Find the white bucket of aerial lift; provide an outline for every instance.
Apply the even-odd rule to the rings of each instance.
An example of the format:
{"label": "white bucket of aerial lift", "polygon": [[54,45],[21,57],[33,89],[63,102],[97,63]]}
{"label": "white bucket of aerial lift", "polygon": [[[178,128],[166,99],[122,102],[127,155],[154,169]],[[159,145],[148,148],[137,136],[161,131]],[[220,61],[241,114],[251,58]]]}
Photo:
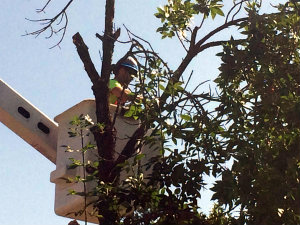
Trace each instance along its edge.
{"label": "white bucket of aerial lift", "polygon": [[[77,175],[83,177],[82,166],[72,170],[66,168],[71,162],[68,158],[81,159],[81,154],[75,151],[74,153],[65,152],[63,145],[68,145],[75,149],[81,149],[81,140],[77,138],[70,138],[68,132],[70,127],[69,123],[73,117],[81,114],[90,116],[96,122],[95,113],[95,100],[85,100],[67,110],[59,115],[55,119],[56,123],[44,114],[7,84],[0,79],[0,121],[36,149],[53,163],[56,163],[56,170],[51,173],[50,178],[51,182],[55,183],[55,210],[56,214],[66,217],[84,220],[83,216],[75,216],[74,213],[78,212],[84,208],[84,198],[77,195],[68,195],[70,189],[83,192],[83,183],[66,183],[65,178],[72,178]],[[116,149],[116,158],[124,147],[130,137],[139,125],[139,121],[119,116],[117,116],[115,127],[117,132]],[[151,158],[158,155],[159,141],[154,145],[147,145],[142,147],[141,151],[145,156],[140,163],[143,165],[149,162]],[[85,156],[86,160],[93,160],[97,159],[97,152],[95,149],[94,152],[90,151]],[[98,223],[98,219],[94,216],[88,215],[88,222]],[[152,167],[146,171],[142,168],[145,177],[152,173]],[[89,141],[94,142],[93,135],[89,135],[85,140],[85,144]],[[89,182],[87,186],[87,191],[91,190],[96,185]],[[116,110],[116,105],[110,105],[110,111],[113,115]],[[86,211],[93,212],[91,205]],[[89,198],[88,203],[92,202],[93,198]],[[147,135],[150,135],[151,131],[150,129]],[[125,175],[121,175],[121,181]],[[124,212],[124,209],[119,210]]]}
{"label": "white bucket of aerial lift", "polygon": [[[81,149],[81,139],[76,137],[70,138],[68,133],[70,126],[71,128],[70,121],[74,116],[85,115],[89,115],[93,121],[96,121],[95,108],[95,100],[85,100],[72,107],[61,114],[56,116],[54,120],[58,123],[57,159],[56,164],[56,170],[51,173],[50,180],[56,184],[55,191],[55,211],[58,215],[75,219],[84,220],[84,215],[79,215],[75,216],[75,214],[84,208],[84,197],[76,195],[68,195],[70,189],[80,192],[83,191],[83,182],[75,183],[66,183],[65,179],[69,177],[71,178],[77,175],[83,177],[82,167],[78,167],[75,169],[68,169],[67,167],[71,164],[70,157],[78,160],[82,160],[82,156],[80,152],[76,151],[72,152],[66,152],[65,144],[73,149]],[[117,157],[124,147],[129,139],[140,124],[139,121],[121,116],[117,116],[115,126],[117,132],[116,147],[116,152],[115,157]],[[97,150],[88,151],[85,155],[85,161],[93,161],[97,160]],[[145,146],[142,150],[146,156],[143,162],[153,156],[153,151],[149,151],[154,148]],[[92,211],[92,206],[87,207],[88,217],[88,222],[98,223],[97,217],[89,215]],[[89,142],[95,143],[93,135],[85,136],[84,145]],[[92,182],[87,182],[86,184],[87,191],[91,190],[96,184]],[[116,105],[110,105],[110,111],[112,115],[116,112]],[[97,199],[90,197],[86,200],[88,204]],[[147,153],[149,153],[149,157],[147,157]],[[121,176],[121,180],[125,178]],[[147,171],[148,174],[151,171]]]}

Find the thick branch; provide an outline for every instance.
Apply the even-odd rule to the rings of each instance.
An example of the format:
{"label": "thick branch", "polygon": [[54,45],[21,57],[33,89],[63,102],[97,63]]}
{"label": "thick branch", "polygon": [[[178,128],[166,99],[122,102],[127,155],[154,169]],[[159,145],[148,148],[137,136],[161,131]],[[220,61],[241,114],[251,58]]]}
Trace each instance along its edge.
{"label": "thick branch", "polygon": [[108,177],[113,164],[113,156],[115,145],[114,131],[112,126],[109,113],[108,102],[108,95],[109,91],[108,88],[107,83],[100,79],[98,72],[97,72],[89,54],[88,49],[79,33],[76,33],[73,37],[73,41],[77,49],[77,51],[88,75],[93,84],[92,89],[95,96],[96,106],[96,110],[97,122],[105,125],[103,133],[96,126],[92,130],[97,145],[99,156],[102,159],[98,169],[99,171],[100,180],[109,181]]}
{"label": "thick branch", "polygon": [[224,24],[223,25],[218,27],[209,33],[204,37],[200,40],[199,40],[195,46],[196,49],[199,49],[202,44],[217,33],[231,26],[237,25],[240,22],[246,21],[249,18],[247,17],[243,17],[245,18],[241,18],[239,19],[233,20]]}
{"label": "thick branch", "polygon": [[[230,41],[228,40],[224,40],[220,41],[216,41],[207,43],[199,47],[199,49],[197,49],[198,54],[199,53],[203,51],[208,48],[213,47],[220,46],[227,43],[228,42]],[[238,40],[233,40],[236,44],[241,43],[245,41],[245,39],[236,39]]]}
{"label": "thick branch", "polygon": [[[223,41],[217,42],[212,42],[205,45],[203,45],[207,40],[219,32],[229,27],[237,24],[248,19],[247,17],[243,18],[242,18],[228,22],[217,28],[212,31],[200,40],[199,40],[194,46],[192,42],[191,45],[187,54],[177,69],[168,83],[166,87],[167,91],[174,83],[178,82],[183,73],[189,64],[196,55],[200,52],[207,48],[219,45],[223,43]],[[168,93],[165,91],[162,95],[160,100],[161,101],[161,107],[168,97]],[[196,35],[196,31],[193,32],[195,32],[194,36]],[[193,37],[193,40],[195,40],[195,37]]]}
{"label": "thick branch", "polygon": [[[172,77],[169,81],[167,85],[165,90],[167,90],[169,90],[172,85],[179,81],[179,79],[191,61],[197,54],[196,51],[189,51],[177,69],[174,73]],[[161,106],[163,105],[169,96],[169,94],[165,91],[164,92],[160,99]]]}
{"label": "thick branch", "polygon": [[195,45],[197,33],[199,29],[199,27],[195,27],[192,32],[191,37],[191,43],[190,41],[191,45]]}
{"label": "thick branch", "polygon": [[115,0],[108,0],[106,1],[105,22],[105,28],[103,42],[103,57],[101,73],[101,78],[105,81],[103,82],[108,83],[111,71],[112,56],[114,48],[114,43],[115,41],[111,38],[109,37],[113,37],[113,26],[114,14]]}
{"label": "thick branch", "polygon": [[113,33],[114,8],[115,1],[113,0],[106,0],[105,24],[105,29],[104,36],[102,40],[103,44],[102,43],[103,49],[103,58],[101,72],[101,79],[99,79],[98,83],[93,83],[93,90],[96,100],[96,108],[97,122],[105,124],[106,129],[113,129],[110,116],[109,109],[109,101],[108,103],[109,94],[108,85],[112,68],[111,64],[112,62],[112,56],[114,48],[114,44],[115,40],[112,39]]}
{"label": "thick branch", "polygon": [[116,165],[123,163],[128,159],[134,154],[136,150],[137,144],[142,138],[146,133],[147,129],[146,125],[147,124],[143,123],[142,124],[135,132],[127,143],[117,159],[114,164],[112,173],[111,174],[111,180],[115,178],[120,171],[120,168]]}
{"label": "thick branch", "polygon": [[96,107],[96,111],[97,123],[104,124],[104,132],[99,132],[96,128],[93,132],[97,145],[99,155],[102,159],[99,164],[98,168],[99,172],[99,180],[106,182],[111,182],[110,175],[112,167],[114,164],[115,140],[115,134],[110,115],[109,108],[109,92],[108,85],[112,68],[111,66],[115,40],[110,37],[114,37],[113,30],[114,10],[115,0],[106,0],[105,25],[104,36],[102,40],[103,52],[103,58],[101,72],[101,79],[98,75],[96,82],[93,82],[93,86],[92,89],[95,96]]}
{"label": "thick branch", "polygon": [[124,148],[116,161],[116,165],[120,163],[122,163],[129,158],[134,154],[136,145],[139,140],[146,134],[146,126],[144,122],[135,132],[127,143],[125,147]]}
{"label": "thick branch", "polygon": [[92,83],[95,85],[99,78],[99,75],[95,68],[95,67],[91,59],[88,51],[88,47],[85,44],[80,34],[78,33],[76,33],[73,37],[73,42],[75,45],[77,49],[78,55],[79,53],[80,58],[84,65],[84,67]]}

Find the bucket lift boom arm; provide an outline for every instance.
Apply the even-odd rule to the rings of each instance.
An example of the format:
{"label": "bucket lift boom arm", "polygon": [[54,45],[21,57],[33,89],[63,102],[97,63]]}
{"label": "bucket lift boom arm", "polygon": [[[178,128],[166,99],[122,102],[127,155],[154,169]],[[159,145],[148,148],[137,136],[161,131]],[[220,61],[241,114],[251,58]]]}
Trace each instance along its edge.
{"label": "bucket lift boom arm", "polygon": [[48,159],[55,164],[56,162],[57,140],[58,127],[56,123],[45,115],[28,101],[24,98],[6,83],[0,79],[0,121],[29,144],[37,150]]}

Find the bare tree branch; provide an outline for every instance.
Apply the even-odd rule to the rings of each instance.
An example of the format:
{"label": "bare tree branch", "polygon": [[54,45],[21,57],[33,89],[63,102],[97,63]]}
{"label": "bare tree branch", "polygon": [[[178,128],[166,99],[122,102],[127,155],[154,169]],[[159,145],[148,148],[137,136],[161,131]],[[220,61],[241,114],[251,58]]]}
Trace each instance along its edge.
{"label": "bare tree branch", "polygon": [[[221,41],[216,41],[207,43],[203,45],[197,50],[198,52],[199,53],[203,51],[208,48],[213,47],[219,46],[227,43],[230,40],[223,40]],[[245,41],[245,39],[239,39],[235,40],[232,40],[236,43],[241,43]]]}
{"label": "bare tree branch", "polygon": [[[172,84],[178,82],[183,73],[189,64],[196,55],[200,52],[209,47],[211,47],[219,45],[223,43],[223,41],[219,42],[213,42],[210,44],[208,44],[203,47],[202,45],[210,38],[219,32],[231,26],[237,25],[240,22],[246,21],[249,18],[245,17],[239,19],[228,22],[218,27],[209,33],[195,44],[191,43],[189,50],[179,66],[178,67],[171,78],[166,87],[166,90],[168,90]],[[160,101],[164,103],[168,97],[168,95],[166,91],[162,94]],[[193,35],[193,39],[194,41],[196,37],[197,29]]]}
{"label": "bare tree branch", "polygon": [[241,10],[242,5],[245,1],[249,1],[247,0],[242,0],[239,2],[234,4],[228,12],[226,17],[225,22],[226,24],[228,21],[228,19],[232,11],[238,6],[239,6],[239,8],[234,14],[232,17],[232,21],[233,20],[235,15]]}
{"label": "bare tree branch", "polygon": [[48,0],[46,4],[44,5],[42,9],[37,9],[36,11],[37,13],[44,12],[44,11],[48,5],[52,0]]}
{"label": "bare tree branch", "polygon": [[[125,28],[127,32],[127,33],[132,35],[136,38],[148,44],[148,45],[152,51],[153,53],[154,51],[154,50],[151,44],[151,43],[144,39],[138,36],[133,33],[123,24],[123,25]],[[141,45],[140,42],[137,41],[137,40],[133,40],[135,41],[139,44]]]}
{"label": "bare tree branch", "polygon": [[114,47],[114,43],[115,41],[107,37],[113,37],[113,29],[114,13],[115,1],[113,0],[108,0],[107,2],[106,0],[105,13],[105,26],[103,42],[102,48],[103,50],[103,58],[101,72],[101,77],[104,81],[104,82],[108,84],[109,79],[111,71],[112,56]]}
{"label": "bare tree branch", "polygon": [[88,48],[84,42],[80,34],[78,33],[76,33],[73,37],[73,42],[75,45],[77,49],[78,55],[79,53],[80,58],[84,65],[84,67],[90,79],[93,84],[96,84],[99,78],[99,75],[90,57],[88,50]]}
{"label": "bare tree branch", "polygon": [[142,51],[132,51],[133,54],[138,54],[143,53],[147,54],[152,55],[161,61],[164,67],[167,69],[168,73],[172,74],[173,73],[169,66],[168,65],[158,54],[159,53],[157,53],[153,51],[144,50]]}
{"label": "bare tree branch", "polygon": [[177,29],[176,32],[175,32],[177,37],[185,51],[188,52],[188,50],[186,46],[184,44],[180,36],[179,35]]}
{"label": "bare tree branch", "polygon": [[204,37],[200,40],[198,42],[195,46],[196,49],[199,49],[203,43],[216,34],[221,31],[231,26],[237,25],[239,23],[247,20],[248,18],[249,17],[244,17],[242,18],[241,18],[227,22],[220,26],[215,29],[209,33]]}
{"label": "bare tree branch", "polygon": [[[201,27],[197,27],[197,25],[193,30],[191,36],[191,40],[190,45],[193,46],[195,45],[196,41],[196,39],[197,33],[200,28]],[[203,19],[202,21],[204,21],[204,16]]]}
{"label": "bare tree branch", "polygon": [[115,160],[112,173],[111,176],[112,176],[111,180],[112,179],[119,173],[119,169],[121,169],[117,167],[117,165],[123,163],[128,159],[134,154],[137,147],[137,144],[142,138],[146,133],[147,129],[146,123],[142,123],[140,127],[135,131],[133,135],[132,135],[122,151],[117,159]]}
{"label": "bare tree branch", "polygon": [[[68,20],[67,16],[66,11],[71,4],[74,0],[70,0],[62,10],[56,15],[52,18],[48,19],[42,19],[34,20],[26,18],[28,21],[41,23],[41,25],[46,25],[42,27],[42,28],[32,32],[27,33],[23,36],[33,35],[38,36],[48,30],[50,30],[50,32],[49,36],[46,37],[47,39],[53,36],[53,34],[57,34],[63,31],[61,36],[58,42],[53,46],[50,48],[53,48],[57,46],[63,41],[66,31],[68,24]],[[58,30],[54,29],[54,24],[57,20],[61,19],[60,20],[55,26],[59,26],[65,17],[65,21],[64,25],[60,28]],[[38,13],[43,12],[48,5],[51,1],[52,0],[48,0],[48,1],[44,6],[42,9],[37,10]]]}

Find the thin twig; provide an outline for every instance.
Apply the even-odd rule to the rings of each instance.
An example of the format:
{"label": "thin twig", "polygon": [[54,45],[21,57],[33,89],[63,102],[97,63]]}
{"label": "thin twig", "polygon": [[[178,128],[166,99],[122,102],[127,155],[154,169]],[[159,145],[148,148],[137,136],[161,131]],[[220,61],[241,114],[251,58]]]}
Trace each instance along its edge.
{"label": "thin twig", "polygon": [[127,31],[129,33],[135,37],[136,38],[141,40],[149,45],[150,49],[154,52],[154,50],[151,44],[149,44],[151,43],[142,38],[138,36],[133,33],[123,24],[123,25]]}
{"label": "thin twig", "polygon": [[242,5],[241,3],[238,9],[234,15],[233,15],[231,20],[234,20],[235,16],[241,11]]}
{"label": "thin twig", "polygon": [[188,51],[188,49],[187,48],[182,41],[179,35],[177,29],[176,32],[175,32],[177,37],[179,40],[181,44],[185,50],[187,53]]}
{"label": "thin twig", "polygon": [[36,11],[37,13],[44,12],[44,11],[48,5],[52,0],[48,0],[47,2],[42,9],[36,9]]}
{"label": "thin twig", "polygon": [[240,10],[243,2],[248,1],[246,0],[242,0],[239,2],[234,4],[228,12],[226,17],[225,22],[226,24],[228,21],[228,19],[232,11],[239,5],[240,5],[240,6],[236,13],[233,15],[232,19],[232,21],[234,17]]}
{"label": "thin twig", "polygon": [[[32,32],[25,32],[27,33],[22,36],[34,35],[37,37],[42,33],[50,29],[50,35],[45,37],[48,39],[50,38],[54,35],[52,34],[57,34],[63,31],[61,38],[60,37],[59,41],[53,46],[49,48],[51,49],[58,46],[59,48],[59,45],[63,40],[65,36],[66,31],[68,24],[68,18],[66,12],[66,11],[71,4],[74,0],[70,0],[60,12],[53,17],[49,19],[48,18],[44,19],[39,19],[35,20],[26,18],[25,19],[32,22],[38,22],[45,27],[42,27],[42,28]],[[61,24],[64,18],[65,18],[65,22],[63,26],[57,30],[53,29],[53,24],[59,19],[60,19],[56,25],[57,26]],[[48,1],[41,10],[37,10],[37,13],[43,12],[48,5],[51,1],[52,0],[48,0]]]}

